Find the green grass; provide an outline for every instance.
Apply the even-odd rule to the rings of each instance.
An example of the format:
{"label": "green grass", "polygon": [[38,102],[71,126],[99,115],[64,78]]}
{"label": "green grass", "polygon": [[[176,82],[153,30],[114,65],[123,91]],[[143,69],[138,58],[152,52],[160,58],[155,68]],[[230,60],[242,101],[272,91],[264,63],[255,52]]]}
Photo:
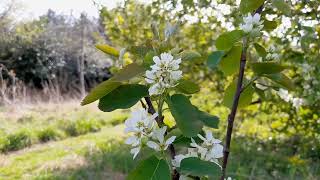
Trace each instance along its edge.
{"label": "green grass", "polygon": [[[0,167],[0,178],[9,179],[21,179],[25,178],[32,179],[60,179],[68,178],[77,179],[77,176],[86,175],[90,176],[90,169],[96,169],[92,171],[95,176],[103,176],[109,174],[104,174],[103,169],[111,169],[107,167],[113,167],[113,164],[118,164],[117,161],[129,163],[132,161],[127,147],[120,147],[119,141],[121,143],[123,135],[122,132],[123,130],[121,126],[117,126],[113,127],[105,127],[99,132],[71,138],[56,142],[51,142],[47,144],[36,145],[30,148],[3,156],[1,160],[3,163]],[[129,168],[122,165],[118,172],[126,173]],[[116,143],[117,149],[112,145]],[[100,159],[102,155],[104,158]],[[110,154],[107,152],[113,152]],[[111,171],[110,174],[114,174]]]}
{"label": "green grass", "polygon": [[70,136],[76,136],[99,131],[104,126],[113,126],[122,123],[127,117],[127,113],[123,113],[123,111],[117,111],[110,113],[102,113],[90,106],[81,108],[77,108],[78,104],[70,103],[72,104],[50,104],[44,108],[41,106],[40,110],[31,106],[32,107],[24,106],[26,110],[19,114],[19,112],[13,113],[17,115],[11,116],[7,111],[0,112],[1,117],[8,117],[6,118],[0,118],[0,122],[2,125],[0,131],[1,138],[0,139],[0,152],[6,152],[23,149],[24,148],[39,143],[55,140],[64,139]]}

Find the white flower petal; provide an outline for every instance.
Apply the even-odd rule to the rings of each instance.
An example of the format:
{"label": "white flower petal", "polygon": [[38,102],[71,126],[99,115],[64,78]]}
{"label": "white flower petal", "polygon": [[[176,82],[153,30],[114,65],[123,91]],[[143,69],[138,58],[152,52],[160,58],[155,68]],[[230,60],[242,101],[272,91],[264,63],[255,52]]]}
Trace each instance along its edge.
{"label": "white flower petal", "polygon": [[160,64],[161,62],[160,58],[157,56],[155,56],[154,55],[153,60],[156,64]]}
{"label": "white flower petal", "polygon": [[[136,143],[140,141],[139,140],[136,136],[132,136],[128,138],[127,138],[125,142],[125,144],[130,144],[128,145],[134,144],[138,144]],[[137,145],[132,145],[135,146]]]}
{"label": "white flower petal", "polygon": [[137,147],[132,149],[131,148],[130,153],[133,154],[133,159],[135,159],[135,158],[138,154],[140,150],[140,147]]}
{"label": "white flower petal", "polygon": [[172,165],[175,167],[180,167],[181,161],[187,157],[184,155],[179,154],[181,155],[176,155],[172,161]]}
{"label": "white flower petal", "polygon": [[172,144],[176,138],[176,136],[174,136],[170,137],[170,138],[166,140],[165,144],[168,145]]}
{"label": "white flower petal", "polygon": [[223,149],[224,149],[222,145],[218,144],[216,144],[216,146],[215,144],[211,150],[212,156],[215,158],[219,158],[223,157]]}
{"label": "white flower petal", "polygon": [[160,146],[156,143],[152,141],[148,141],[147,144],[147,146],[157,151],[160,151]]}

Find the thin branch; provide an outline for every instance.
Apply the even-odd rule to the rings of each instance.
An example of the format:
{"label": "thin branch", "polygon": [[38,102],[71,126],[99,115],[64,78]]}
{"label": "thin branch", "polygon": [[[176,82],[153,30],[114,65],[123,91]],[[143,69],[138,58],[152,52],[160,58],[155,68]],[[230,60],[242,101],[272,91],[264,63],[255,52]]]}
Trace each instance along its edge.
{"label": "thin branch", "polygon": [[[222,173],[220,180],[224,180],[225,179],[227,163],[228,163],[228,159],[230,151],[230,147],[232,135],[233,127],[234,122],[237,111],[239,101],[243,86],[243,81],[246,64],[247,58],[246,56],[247,52],[247,45],[246,47],[247,41],[245,38],[243,43],[244,45],[241,56],[239,72],[237,86],[236,92],[234,96],[233,102],[230,114],[228,116],[228,122],[226,135],[226,139],[225,146],[223,154],[224,154],[223,158]],[[263,6],[262,4],[255,12],[260,14],[262,12]]]}

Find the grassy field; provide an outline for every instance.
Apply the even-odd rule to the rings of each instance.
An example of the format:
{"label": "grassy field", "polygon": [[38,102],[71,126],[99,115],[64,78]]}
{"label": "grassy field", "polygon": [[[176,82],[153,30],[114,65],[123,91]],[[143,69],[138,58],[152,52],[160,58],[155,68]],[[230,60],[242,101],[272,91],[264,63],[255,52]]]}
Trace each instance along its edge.
{"label": "grassy field", "polygon": [[[124,179],[126,175],[134,166],[135,162],[144,157],[139,157],[134,161],[129,153],[129,147],[123,144],[124,135],[122,122],[126,119],[128,111],[117,111],[110,113],[102,113],[94,105],[85,107],[80,107],[77,102],[71,102],[60,104],[44,104],[25,106],[17,108],[4,108],[0,110],[0,119],[2,138],[2,152],[0,155],[0,179],[73,179],[102,179],[119,180]],[[311,180],[316,180],[320,178],[320,162],[291,155],[287,153],[288,147],[270,143],[266,146],[262,146],[254,141],[244,137],[236,136],[233,143],[229,171],[229,176],[233,177],[239,180],[281,179],[296,180],[304,179]],[[8,145],[8,138],[11,138],[9,142],[15,142]],[[19,144],[20,141],[25,142]]]}

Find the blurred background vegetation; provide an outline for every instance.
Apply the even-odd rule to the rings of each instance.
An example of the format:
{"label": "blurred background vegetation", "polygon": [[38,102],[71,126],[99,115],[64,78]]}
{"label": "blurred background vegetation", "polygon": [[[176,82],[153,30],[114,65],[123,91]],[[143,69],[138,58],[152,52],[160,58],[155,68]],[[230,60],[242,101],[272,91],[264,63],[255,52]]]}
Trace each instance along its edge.
{"label": "blurred background vegetation", "polygon": [[[78,18],[71,15],[58,14],[51,10],[35,20],[16,22],[13,15],[19,11],[14,0],[1,5],[0,20],[0,179],[124,179],[125,175],[134,165],[128,149],[123,143],[122,123],[126,118],[129,111],[118,111],[111,113],[101,113],[94,106],[80,107],[80,100],[86,92],[98,83],[109,78],[118,67],[118,57],[107,56],[95,49],[94,44],[105,43],[120,49],[143,44],[147,46],[152,37],[151,24],[156,24],[162,33],[165,27],[180,24],[173,44],[185,49],[196,50],[201,54],[201,58],[183,65],[183,70],[189,78],[201,83],[201,92],[192,97],[192,101],[206,111],[221,117],[220,128],[215,135],[223,140],[227,119],[228,109],[222,105],[223,92],[231,79],[225,80],[223,73],[218,69],[210,69],[206,64],[207,57],[215,48],[215,40],[221,33],[239,26],[242,18],[237,8],[239,1],[225,0],[151,0],[147,3],[131,0],[127,0],[122,4],[111,10],[98,3],[99,18],[90,18],[84,13]],[[229,169],[229,176],[239,179],[320,179],[320,29],[320,3],[316,0],[290,0],[290,9],[266,8],[263,15],[269,20],[275,20],[278,27],[274,30],[264,33],[260,43],[279,54],[281,62],[292,67],[284,73],[295,81],[295,90],[289,93],[305,100],[305,105],[298,107],[279,98],[276,92],[255,95],[252,105],[243,109],[238,113],[231,151],[231,165]],[[136,55],[130,54],[126,61],[139,60]],[[167,116],[167,123],[173,123],[171,117]],[[258,58],[253,56],[248,59],[253,61]]]}

